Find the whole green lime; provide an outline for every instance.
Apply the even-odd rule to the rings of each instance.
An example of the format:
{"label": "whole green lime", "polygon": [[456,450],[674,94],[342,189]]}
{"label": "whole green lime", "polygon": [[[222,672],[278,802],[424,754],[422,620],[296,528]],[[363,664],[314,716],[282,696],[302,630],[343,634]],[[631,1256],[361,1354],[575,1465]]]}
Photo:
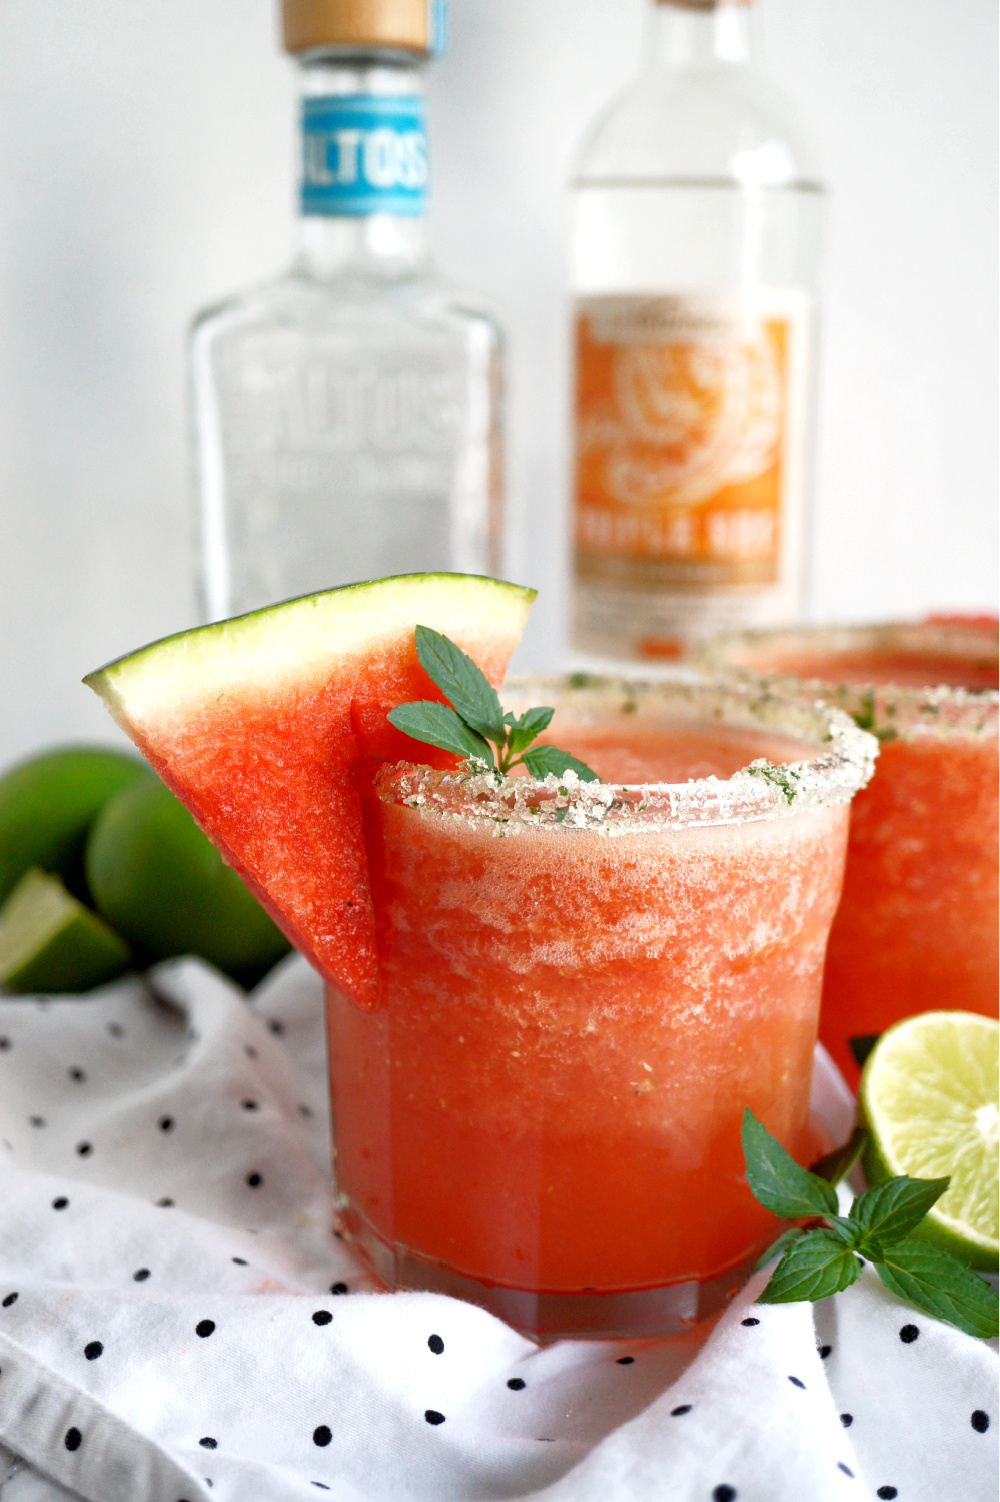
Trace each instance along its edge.
{"label": "whole green lime", "polygon": [[92,828],[86,850],[86,876],[94,902],[99,911],[145,960],[159,960],[183,954],[198,955],[246,984],[256,979],[290,948],[288,941],[169,789],[156,778],[136,782],[107,803]]}
{"label": "whole green lime", "polygon": [[139,779],[152,780],[152,774],[141,761],[106,748],[84,745],[63,747],[36,755],[16,765],[0,779],[0,904],[4,901],[30,867],[61,875],[69,888],[85,899],[82,883],[83,850],[91,824],[109,799]]}

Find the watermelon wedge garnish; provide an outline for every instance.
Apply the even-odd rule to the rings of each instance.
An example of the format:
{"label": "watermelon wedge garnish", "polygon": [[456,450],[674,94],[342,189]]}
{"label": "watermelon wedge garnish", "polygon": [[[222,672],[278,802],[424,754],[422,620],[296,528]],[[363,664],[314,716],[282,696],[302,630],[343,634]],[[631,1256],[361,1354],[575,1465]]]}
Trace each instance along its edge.
{"label": "watermelon wedge garnish", "polygon": [[118,722],[290,938],[322,974],[367,1008],[378,1002],[378,970],[360,803],[352,775],[360,759],[372,756],[449,766],[454,759],[410,739],[387,723],[386,712],[402,702],[443,697],[417,662],[413,632],[420,623],[451,637],[498,687],[522,632],[535,591],[492,579],[456,574],[417,574],[346,586],[165,638],[124,657],[85,677]]}

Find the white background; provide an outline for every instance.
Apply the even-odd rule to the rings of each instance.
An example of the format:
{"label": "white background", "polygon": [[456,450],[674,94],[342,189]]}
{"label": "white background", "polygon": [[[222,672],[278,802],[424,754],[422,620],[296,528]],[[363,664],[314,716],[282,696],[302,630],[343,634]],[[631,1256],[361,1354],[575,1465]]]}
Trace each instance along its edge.
{"label": "white background", "polygon": [[[196,307],[279,269],[290,255],[295,182],[294,68],[278,55],[273,0],[4,0],[0,14],[0,760],[66,736],[113,739],[113,727],[78,678],[109,657],[195,620],[183,373],[183,328]],[[861,619],[996,602],[996,18],[992,0],[762,0],[770,69],[803,107],[831,189],[824,275],[817,506],[813,531],[811,615]],[[567,323],[563,273],[563,191],[576,145],[590,119],[639,64],[642,0],[453,0],[451,50],[431,81],[434,239],[443,265],[496,299],[511,334],[511,576],[543,588],[520,665],[555,666],[562,648]]]}

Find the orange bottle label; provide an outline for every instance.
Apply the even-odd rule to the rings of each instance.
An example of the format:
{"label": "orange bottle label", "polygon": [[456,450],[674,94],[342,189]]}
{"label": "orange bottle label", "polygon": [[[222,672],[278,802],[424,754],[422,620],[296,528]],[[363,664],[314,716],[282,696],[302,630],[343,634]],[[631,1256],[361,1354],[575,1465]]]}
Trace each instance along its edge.
{"label": "orange bottle label", "polygon": [[789,319],[774,313],[749,316],[682,298],[601,297],[582,302],[577,317],[575,546],[577,578],[590,583],[710,593],[735,586],[766,586],[778,583],[783,541],[783,475],[788,404]]}

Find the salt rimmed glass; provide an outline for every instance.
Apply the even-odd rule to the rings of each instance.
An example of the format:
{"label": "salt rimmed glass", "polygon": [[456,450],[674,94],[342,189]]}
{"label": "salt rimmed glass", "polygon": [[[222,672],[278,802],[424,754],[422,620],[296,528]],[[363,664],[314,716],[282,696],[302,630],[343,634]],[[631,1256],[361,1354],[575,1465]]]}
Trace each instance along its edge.
{"label": "salt rimmed glass", "polygon": [[808,1093],[825,943],[840,889],[850,797],[870,774],[875,742],[839,711],[708,684],[638,685],[581,678],[508,686],[504,707],[557,706],[550,738],[570,751],[609,728],[623,740],[662,735],[683,755],[731,758],[756,743],[769,753],[728,776],[665,784],[624,785],[433,771],[403,764],[378,768],[362,793],[383,994],[378,1010],[366,1014],[332,988],[327,995],[340,1221],[388,1287],[434,1289],[473,1300],[535,1335],[654,1335],[685,1329],[719,1309],[738,1288],[777,1224],[752,1198],[743,1179],[738,1125],[745,1104],[800,1158],[809,1154]]}
{"label": "salt rimmed glass", "polygon": [[859,1079],[858,1060],[869,1040],[905,1016],[932,1009],[955,1008],[996,1016],[998,989],[998,758],[997,629],[995,621],[958,620],[744,633],[713,642],[698,659],[706,669],[742,675],[745,681],[784,694],[802,694],[841,707],[882,743],[876,776],[853,804],[844,894],[832,928],[824,986],[820,1037],[850,1081]]}

